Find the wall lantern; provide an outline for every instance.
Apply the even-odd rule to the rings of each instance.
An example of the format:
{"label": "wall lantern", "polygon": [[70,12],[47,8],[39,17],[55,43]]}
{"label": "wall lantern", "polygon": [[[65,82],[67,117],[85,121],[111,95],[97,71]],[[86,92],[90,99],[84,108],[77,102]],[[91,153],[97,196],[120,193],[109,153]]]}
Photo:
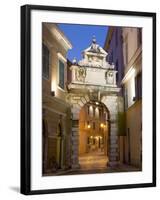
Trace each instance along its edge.
{"label": "wall lantern", "polygon": [[89,125],[87,125],[87,128],[90,129],[92,127]]}
{"label": "wall lantern", "polygon": [[101,122],[100,127],[103,128],[104,126],[103,122],[102,124]]}

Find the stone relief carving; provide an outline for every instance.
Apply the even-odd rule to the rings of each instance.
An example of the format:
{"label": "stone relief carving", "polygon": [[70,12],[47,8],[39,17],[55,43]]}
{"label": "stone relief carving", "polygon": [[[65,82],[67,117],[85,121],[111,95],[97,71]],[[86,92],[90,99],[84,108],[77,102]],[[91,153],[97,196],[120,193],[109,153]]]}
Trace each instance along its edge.
{"label": "stone relief carving", "polygon": [[108,64],[106,61],[103,61],[103,64],[101,59],[97,59],[89,57],[91,58],[87,59],[83,59],[78,62],[78,65],[81,66],[97,67],[109,68],[110,68],[109,62]]}
{"label": "stone relief carving", "polygon": [[114,84],[114,72],[112,71],[107,71],[106,74],[106,80],[107,84]]}
{"label": "stone relief carving", "polygon": [[77,81],[84,82],[85,80],[86,74],[86,70],[87,69],[80,67],[76,69],[76,79]]}

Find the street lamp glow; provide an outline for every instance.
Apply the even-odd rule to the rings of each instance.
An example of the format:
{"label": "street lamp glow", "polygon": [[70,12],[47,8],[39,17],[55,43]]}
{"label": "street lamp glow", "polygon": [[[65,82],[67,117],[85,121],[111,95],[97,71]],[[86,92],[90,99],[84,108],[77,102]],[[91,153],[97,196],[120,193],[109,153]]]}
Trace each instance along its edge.
{"label": "street lamp glow", "polygon": [[87,128],[90,129],[92,127],[89,125],[87,125]]}
{"label": "street lamp glow", "polygon": [[104,126],[103,122],[102,124],[101,122],[100,127],[103,128]]}

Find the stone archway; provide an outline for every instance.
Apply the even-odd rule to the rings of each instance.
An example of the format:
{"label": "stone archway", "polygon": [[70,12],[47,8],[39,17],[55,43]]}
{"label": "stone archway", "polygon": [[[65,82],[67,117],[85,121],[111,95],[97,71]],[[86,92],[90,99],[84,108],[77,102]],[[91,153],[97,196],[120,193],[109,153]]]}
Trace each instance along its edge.
{"label": "stone archway", "polygon": [[[118,134],[117,119],[116,119],[118,111],[118,96],[116,95],[111,94],[109,95],[103,95],[100,100],[100,102],[104,104],[107,108],[110,114],[109,125],[108,144],[107,149],[108,161],[108,165],[111,166],[117,165],[119,160],[119,153],[118,138]],[[72,168],[78,168],[80,167],[79,162],[79,114],[82,108],[86,103],[90,101],[90,96],[86,94],[70,94],[70,98],[72,117]]]}
{"label": "stone archway", "polygon": [[78,131],[79,127],[78,122],[80,109],[88,102],[93,100],[98,101],[105,104],[108,109],[110,113],[110,133],[108,139],[108,154],[109,160],[108,165],[112,166],[117,164],[119,160],[118,134],[118,130],[117,115],[119,110],[118,106],[119,102],[118,103],[119,93],[122,88],[118,88],[116,82],[116,76],[117,72],[113,63],[111,65],[108,61],[107,57],[108,53],[101,47],[96,43],[96,39],[93,38],[91,45],[83,51],[83,58],[77,62],[75,58],[73,63],[70,67],[71,73],[71,81],[68,85],[68,89],[70,97],[69,101],[72,107],[72,116],[73,114],[72,123],[72,167],[79,167],[78,156],[78,151],[79,135]]}

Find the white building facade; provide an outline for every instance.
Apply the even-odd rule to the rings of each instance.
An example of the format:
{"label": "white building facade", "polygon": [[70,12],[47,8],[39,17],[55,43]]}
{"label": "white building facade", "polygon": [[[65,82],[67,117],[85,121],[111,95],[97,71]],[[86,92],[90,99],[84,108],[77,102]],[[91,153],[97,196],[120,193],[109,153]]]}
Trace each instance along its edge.
{"label": "white building facade", "polygon": [[123,148],[124,155],[122,156],[124,161],[129,164],[134,166],[141,167],[142,165],[142,29],[140,28],[122,28],[123,44],[124,66],[124,77],[122,81],[122,84],[124,88],[125,109],[126,117],[126,136],[124,139],[124,146],[123,144],[124,150]]}

